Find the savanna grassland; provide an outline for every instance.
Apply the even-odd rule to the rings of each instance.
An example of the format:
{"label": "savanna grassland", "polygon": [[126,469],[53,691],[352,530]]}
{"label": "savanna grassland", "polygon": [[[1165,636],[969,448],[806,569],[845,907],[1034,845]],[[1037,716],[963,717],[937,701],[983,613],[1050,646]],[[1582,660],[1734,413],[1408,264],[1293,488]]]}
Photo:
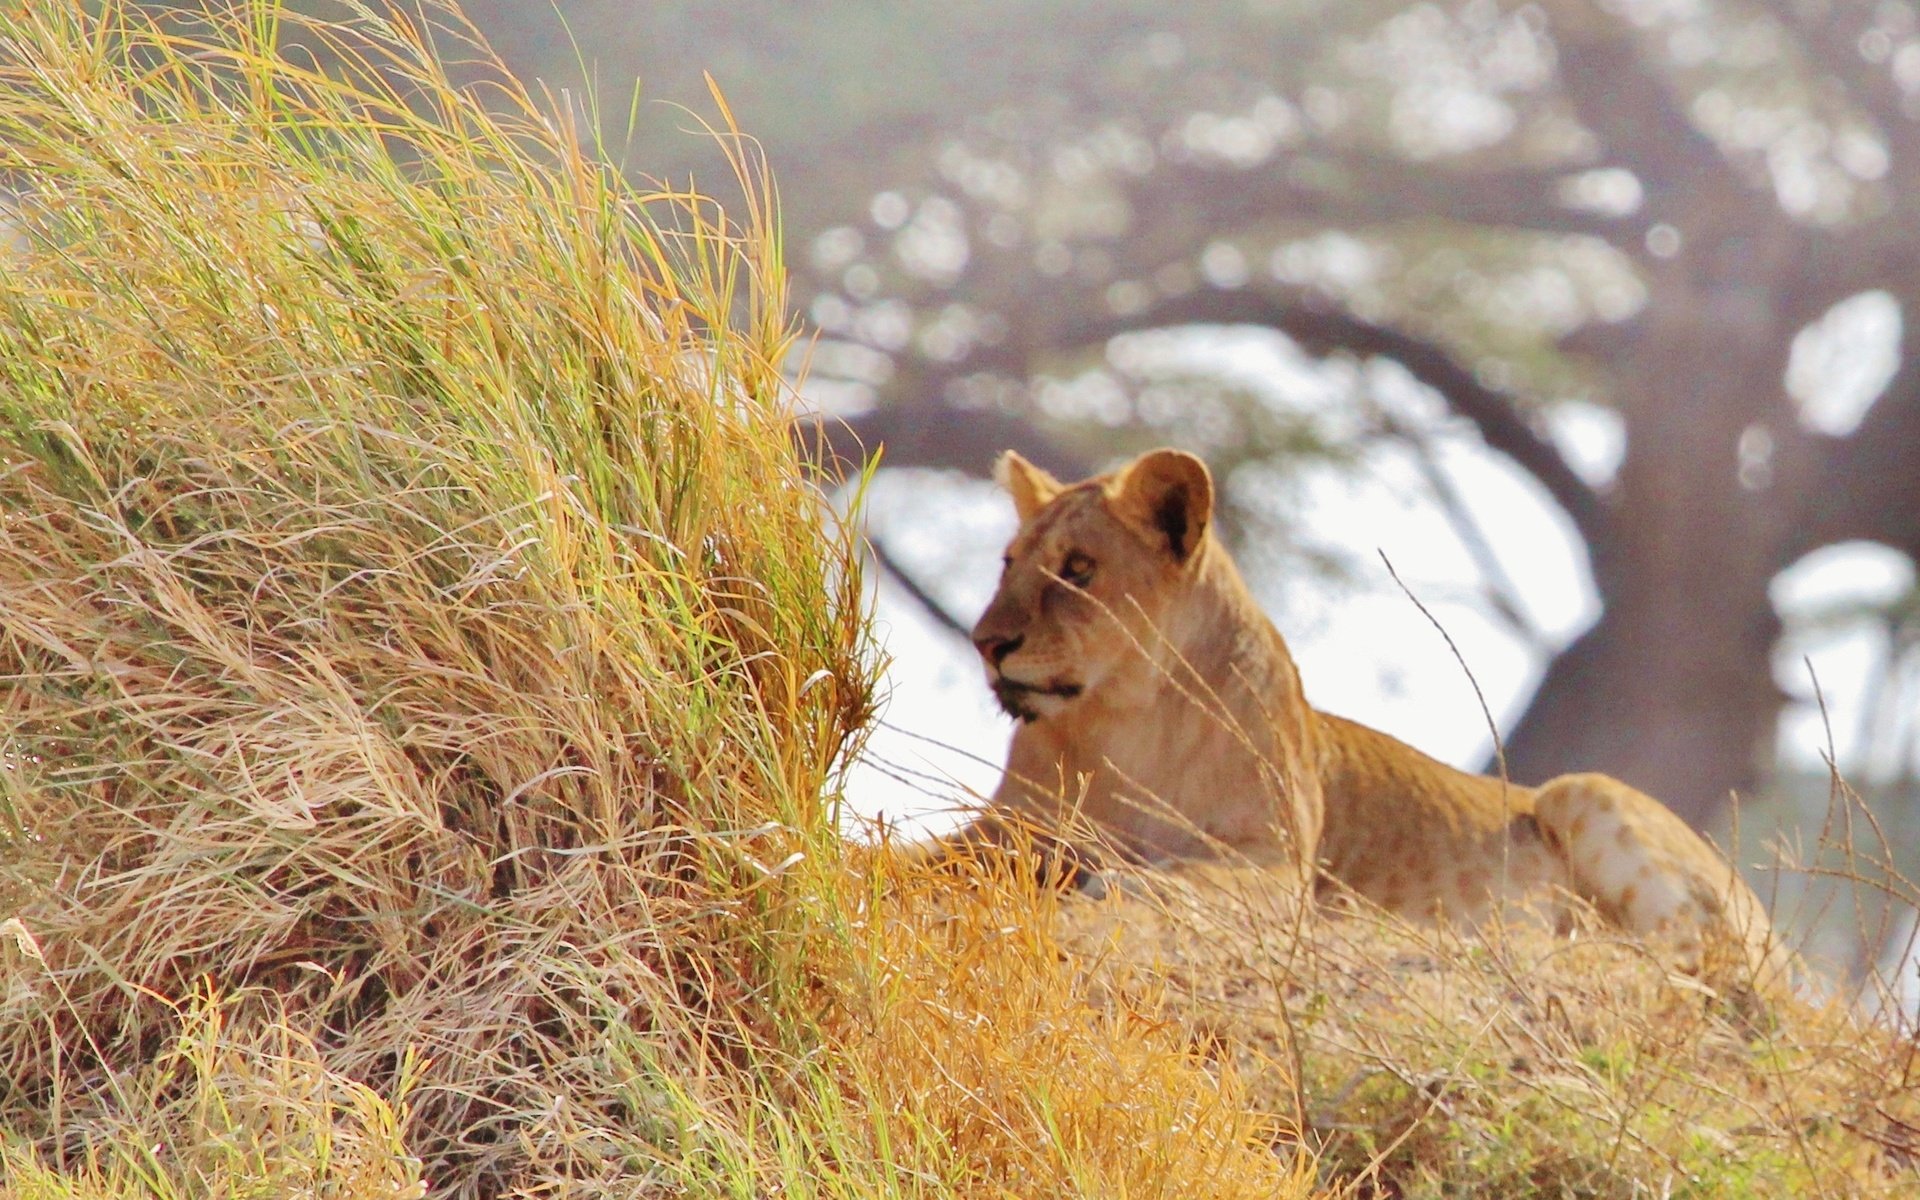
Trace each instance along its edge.
{"label": "savanna grassland", "polygon": [[1101,904],[1053,896],[987,864],[935,875],[840,839],[837,787],[870,719],[879,661],[862,604],[858,539],[795,444],[778,208],[762,163],[721,111],[715,136],[737,165],[728,200],[631,182],[550,98],[513,81],[452,8],[367,9],[321,24],[258,1],[158,23],[130,4],[50,1],[0,11],[0,172],[12,194],[0,256],[0,1194],[21,1200],[282,1196],[1189,1197],[1356,1195],[1910,1195],[1920,1146],[1911,1041],[1838,1005],[1742,1009],[1603,936],[1461,938],[1298,912],[1254,874],[1223,869],[1144,884]]}

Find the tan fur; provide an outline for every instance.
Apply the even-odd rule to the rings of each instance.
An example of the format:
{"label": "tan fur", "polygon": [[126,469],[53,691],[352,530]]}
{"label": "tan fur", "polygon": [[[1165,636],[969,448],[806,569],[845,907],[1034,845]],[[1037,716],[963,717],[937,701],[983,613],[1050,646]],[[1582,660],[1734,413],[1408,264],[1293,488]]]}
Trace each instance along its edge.
{"label": "tan fur", "polygon": [[1125,855],[1149,862],[1222,855],[1243,856],[1357,894],[1404,916],[1480,922],[1497,909],[1573,893],[1628,931],[1657,938],[1689,970],[1740,966],[1749,981],[1784,970],[1762,905],[1724,860],[1659,802],[1603,774],[1571,775],[1532,789],[1455,770],[1378,731],[1310,708],[1285,643],[1252,597],[1211,527],[1212,482],[1203,463],[1189,455],[1163,449],[1111,473],[1068,487],[1009,452],[997,470],[1022,519],[998,591],[973,632],[992,684],[1008,712],[1022,719],[988,815],[967,836],[993,838],[1008,816],[1054,823],[1075,812]]}

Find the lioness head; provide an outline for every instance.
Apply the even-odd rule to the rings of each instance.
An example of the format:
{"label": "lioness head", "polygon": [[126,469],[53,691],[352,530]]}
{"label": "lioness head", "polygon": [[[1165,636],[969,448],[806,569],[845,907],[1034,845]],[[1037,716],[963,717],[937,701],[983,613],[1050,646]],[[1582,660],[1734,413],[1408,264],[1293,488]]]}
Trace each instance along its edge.
{"label": "lioness head", "polygon": [[1213,500],[1211,477],[1201,460],[1178,450],[1150,451],[1117,471],[1069,486],[1009,450],[998,462],[995,475],[1012,496],[1021,524],[1004,557],[1005,567],[996,594],[971,634],[999,703],[1009,714],[1026,722],[1059,714],[1114,675],[1118,667],[1150,650],[1159,618],[1194,568],[1207,539]]}

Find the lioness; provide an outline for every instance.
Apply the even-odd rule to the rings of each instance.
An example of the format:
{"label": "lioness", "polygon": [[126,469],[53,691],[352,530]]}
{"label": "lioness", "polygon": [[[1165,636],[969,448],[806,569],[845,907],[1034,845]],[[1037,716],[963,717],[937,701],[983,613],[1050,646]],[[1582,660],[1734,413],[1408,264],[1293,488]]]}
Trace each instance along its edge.
{"label": "lioness", "polygon": [[1284,640],[1256,603],[1211,527],[1214,486],[1205,464],[1184,452],[1158,449],[1106,475],[1068,486],[1009,451],[996,467],[1021,519],[996,594],[971,634],[1001,707],[1018,720],[1004,776],[987,812],[959,840],[996,841],[1015,816],[1053,824],[1071,809],[1127,855],[1147,862],[1239,855],[1315,881],[1320,892],[1342,887],[1407,917],[1479,921],[1512,901],[1551,902],[1564,888],[1628,931],[1659,935],[1688,969],[1739,964],[1750,980],[1776,969],[1766,910],[1729,864],[1661,803],[1604,774],[1567,775],[1534,789],[1455,770],[1374,729],[1311,709]]}

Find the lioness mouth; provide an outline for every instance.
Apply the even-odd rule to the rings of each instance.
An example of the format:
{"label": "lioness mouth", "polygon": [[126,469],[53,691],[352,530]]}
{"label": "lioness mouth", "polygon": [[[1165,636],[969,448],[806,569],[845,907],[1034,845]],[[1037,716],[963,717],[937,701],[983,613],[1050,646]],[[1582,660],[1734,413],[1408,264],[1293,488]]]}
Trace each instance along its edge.
{"label": "lioness mouth", "polygon": [[1070,700],[1081,694],[1082,688],[1079,684],[1051,684],[1047,685],[1029,684],[1001,677],[994,680],[992,688],[1004,712],[1024,722],[1031,722],[1041,715],[1031,702],[1031,698],[1037,696],[1051,696]]}

